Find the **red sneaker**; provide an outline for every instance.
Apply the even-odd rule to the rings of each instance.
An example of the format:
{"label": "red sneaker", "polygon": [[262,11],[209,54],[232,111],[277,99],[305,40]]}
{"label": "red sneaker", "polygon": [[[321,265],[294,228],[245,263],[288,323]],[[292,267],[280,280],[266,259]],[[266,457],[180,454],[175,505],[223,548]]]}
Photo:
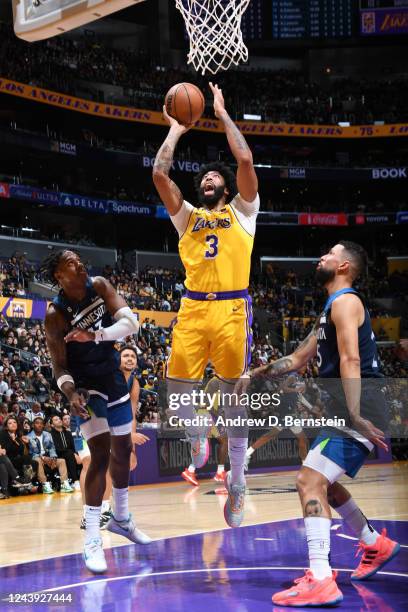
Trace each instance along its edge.
{"label": "red sneaker", "polygon": [[226,474],[225,470],[221,472],[217,472],[214,477],[213,480],[217,482],[224,482],[226,475]]}
{"label": "red sneaker", "polygon": [[181,475],[182,478],[191,484],[195,486],[198,486],[199,484],[197,479],[195,475],[195,472],[191,472],[186,468]]}
{"label": "red sneaker", "polygon": [[397,555],[400,550],[400,545],[396,542],[387,537],[387,532],[385,527],[377,538],[375,544],[367,545],[360,541],[356,556],[362,551],[363,553],[360,563],[351,576],[351,580],[364,580],[375,574],[378,571],[387,563]]}
{"label": "red sneaker", "polygon": [[333,606],[339,603],[343,600],[343,596],[336,583],[337,572],[333,572],[331,577],[328,577],[322,580],[317,580],[314,576],[312,571],[308,569],[303,577],[299,578],[294,581],[294,586],[286,590],[277,593],[272,596],[272,602],[277,605],[292,607],[306,607]]}

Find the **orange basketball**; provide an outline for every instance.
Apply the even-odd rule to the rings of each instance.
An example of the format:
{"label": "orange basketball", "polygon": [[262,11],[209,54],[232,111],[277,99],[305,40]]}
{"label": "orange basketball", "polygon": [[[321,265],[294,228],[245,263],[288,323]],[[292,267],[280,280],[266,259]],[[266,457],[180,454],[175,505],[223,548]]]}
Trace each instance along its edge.
{"label": "orange basketball", "polygon": [[180,123],[184,125],[189,125],[195,123],[202,115],[204,110],[205,104],[204,96],[199,88],[193,84],[189,83],[178,83],[172,87],[167,93],[165,99],[165,105],[167,113],[174,118]]}

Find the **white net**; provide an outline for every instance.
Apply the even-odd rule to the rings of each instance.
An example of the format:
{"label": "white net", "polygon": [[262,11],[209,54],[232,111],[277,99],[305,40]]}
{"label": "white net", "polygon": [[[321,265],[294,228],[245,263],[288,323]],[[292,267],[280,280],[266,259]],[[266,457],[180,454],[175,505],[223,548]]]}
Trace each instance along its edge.
{"label": "white net", "polygon": [[215,74],[220,70],[228,70],[232,64],[237,65],[248,60],[248,50],[244,43],[241,30],[241,18],[251,0],[176,0],[176,7],[183,16],[190,41],[190,50],[188,54],[188,63],[193,65],[196,71],[200,72],[204,75],[206,71]]}

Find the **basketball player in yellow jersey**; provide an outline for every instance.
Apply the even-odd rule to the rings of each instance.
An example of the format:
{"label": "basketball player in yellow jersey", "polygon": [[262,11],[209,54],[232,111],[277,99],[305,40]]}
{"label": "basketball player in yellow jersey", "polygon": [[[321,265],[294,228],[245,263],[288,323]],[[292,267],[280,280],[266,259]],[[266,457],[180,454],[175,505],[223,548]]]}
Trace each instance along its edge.
{"label": "basketball player in yellow jersey", "polygon": [[[196,207],[185,201],[179,188],[169,177],[175,148],[179,139],[190,128],[180,124],[163,110],[165,118],[170,126],[168,135],[157,154],[153,170],[153,181],[179,235],[179,251],[186,273],[186,289],[173,333],[172,350],[167,369],[169,397],[192,392],[195,384],[202,379],[207,362],[211,362],[220,381],[221,397],[233,392],[235,380],[246,373],[250,359],[252,310],[248,290],[251,255],[255,231],[256,218],[259,208],[258,183],[251,152],[243,136],[228,114],[221,89],[210,83],[214,99],[214,112],[224,128],[230,148],[238,166],[236,176],[225,164],[215,163],[202,167],[195,180],[200,207]],[[245,491],[244,465],[248,433],[245,425],[246,413],[243,407],[222,402],[226,418],[242,417],[242,427],[227,428],[231,469],[225,481],[228,497],[224,512],[227,523],[234,528],[242,522]],[[207,461],[209,450],[206,428],[188,426],[185,431],[190,440],[195,467],[201,467]],[[179,405],[177,416],[181,419],[191,419],[196,415],[192,401],[189,406]]]}

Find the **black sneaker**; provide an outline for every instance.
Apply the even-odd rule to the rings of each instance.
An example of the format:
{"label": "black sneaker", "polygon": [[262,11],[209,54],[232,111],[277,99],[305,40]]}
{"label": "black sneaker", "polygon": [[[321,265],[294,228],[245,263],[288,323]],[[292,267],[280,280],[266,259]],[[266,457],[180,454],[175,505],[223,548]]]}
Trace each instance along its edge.
{"label": "black sneaker", "polygon": [[24,484],[18,480],[18,476],[16,479],[12,481],[11,486],[14,488],[20,488],[25,487],[25,484]]}
{"label": "black sneaker", "polygon": [[101,514],[100,523],[100,529],[102,530],[106,529],[107,524],[112,517],[113,515],[112,511],[111,509]]}
{"label": "black sneaker", "polygon": [[83,517],[82,517],[80,525],[80,529],[84,529],[85,531],[86,527],[86,519]]}

